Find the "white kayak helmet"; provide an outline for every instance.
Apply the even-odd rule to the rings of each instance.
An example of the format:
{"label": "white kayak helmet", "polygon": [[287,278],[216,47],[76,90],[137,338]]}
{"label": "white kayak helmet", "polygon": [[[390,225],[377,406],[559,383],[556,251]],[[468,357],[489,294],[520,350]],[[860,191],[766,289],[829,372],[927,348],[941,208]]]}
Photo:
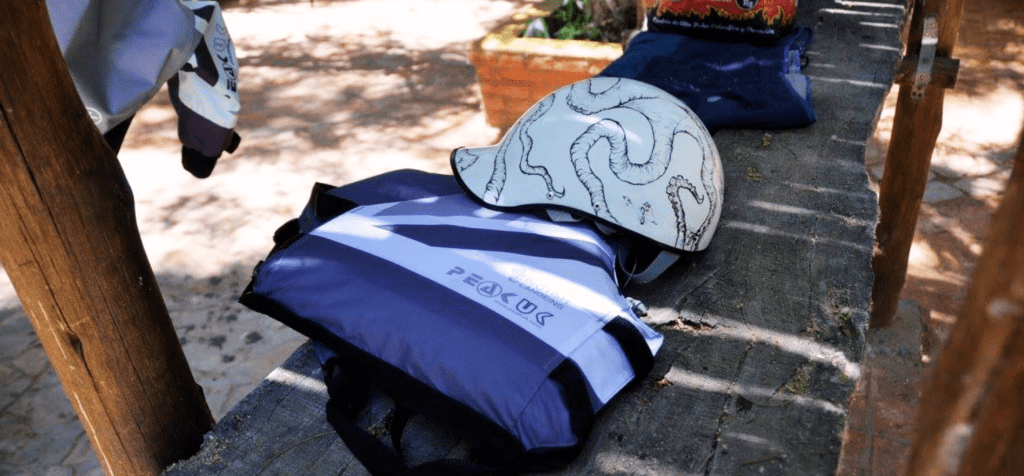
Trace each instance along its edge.
{"label": "white kayak helmet", "polygon": [[595,77],[562,87],[539,101],[521,116],[499,143],[490,147],[454,149],[451,158],[454,174],[467,193],[488,207],[501,210],[544,209],[554,218],[568,214],[592,219],[607,231],[608,227],[655,242],[670,253],[643,281],[661,273],[680,253],[706,249],[717,226],[722,208],[723,172],[718,150],[703,123],[682,101],[656,87],[632,79]]}

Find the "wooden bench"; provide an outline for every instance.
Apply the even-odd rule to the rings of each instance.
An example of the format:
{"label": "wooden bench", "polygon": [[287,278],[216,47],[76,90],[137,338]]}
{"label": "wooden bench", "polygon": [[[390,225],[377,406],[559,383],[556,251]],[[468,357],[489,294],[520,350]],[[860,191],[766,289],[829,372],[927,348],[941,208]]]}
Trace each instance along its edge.
{"label": "wooden bench", "polygon": [[[715,135],[726,173],[724,209],[720,226],[709,249],[650,285],[629,287],[626,293],[645,302],[651,310],[648,318],[667,338],[650,377],[617,399],[603,412],[581,457],[558,474],[759,474],[822,475],[834,473],[838,462],[849,398],[860,375],[873,279],[871,263],[878,212],[877,194],[870,188],[864,162],[865,150],[901,54],[900,32],[906,15],[903,1],[841,2],[801,1],[798,23],[815,29],[806,73],[812,80],[817,124],[795,131],[723,130]],[[219,474],[365,474],[324,418],[325,392],[317,362],[308,346],[302,347],[213,428],[197,456],[166,469],[166,475]],[[412,461],[466,451],[456,439],[415,419],[404,440]],[[389,407],[378,401],[361,416],[363,425],[382,429]]]}

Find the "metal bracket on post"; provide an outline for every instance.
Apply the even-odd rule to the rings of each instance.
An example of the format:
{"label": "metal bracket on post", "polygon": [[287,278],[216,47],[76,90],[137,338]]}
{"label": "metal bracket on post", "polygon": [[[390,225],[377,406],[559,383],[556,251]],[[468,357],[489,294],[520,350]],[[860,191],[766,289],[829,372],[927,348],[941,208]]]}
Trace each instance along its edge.
{"label": "metal bracket on post", "polygon": [[932,72],[935,62],[938,39],[938,25],[937,18],[932,15],[927,15],[923,21],[923,30],[921,48],[918,57],[918,63],[914,78],[912,93],[912,98],[916,100],[923,98],[926,88],[931,81],[932,77]]}

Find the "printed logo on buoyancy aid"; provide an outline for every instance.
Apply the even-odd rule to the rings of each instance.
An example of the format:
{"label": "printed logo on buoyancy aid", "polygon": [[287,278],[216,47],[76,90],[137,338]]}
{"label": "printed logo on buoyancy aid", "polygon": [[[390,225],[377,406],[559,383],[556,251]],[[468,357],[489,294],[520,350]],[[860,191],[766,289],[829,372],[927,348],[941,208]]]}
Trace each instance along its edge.
{"label": "printed logo on buoyancy aid", "polygon": [[[472,243],[466,243],[464,248],[429,245],[433,242],[419,235],[416,239],[391,231],[395,225],[433,224],[443,219],[446,224],[465,228],[501,231],[510,229],[518,235],[532,230],[520,226],[521,217],[509,222],[492,217],[475,215],[480,210],[466,197],[460,196],[466,203],[447,210],[443,215],[405,214],[408,210],[391,203],[359,207],[326,222],[310,233],[384,259],[443,286],[449,290],[491,310],[494,316],[506,319],[556,349],[563,355],[570,355],[586,339],[609,320],[623,313],[623,303],[613,295],[607,295],[592,286],[594,265],[586,261],[567,260],[509,252],[494,253],[472,248]],[[541,223],[549,236],[567,236],[571,230],[550,230],[559,226]],[[469,213],[454,213],[460,206],[469,209]]]}
{"label": "printed logo on buoyancy aid", "polygon": [[[474,287],[479,295],[490,298],[503,307],[513,311],[535,325],[542,327],[546,325],[549,319],[555,318],[555,314],[547,310],[542,310],[537,302],[514,292],[506,292],[499,283],[485,279],[482,275],[472,272],[468,273],[463,267],[455,266],[448,270],[446,275],[459,277],[464,285]],[[560,303],[555,304],[554,298],[541,294],[541,298],[553,304],[560,309],[565,305]],[[509,281],[518,285],[525,290],[537,293],[539,292],[528,288],[513,278],[509,278]]]}
{"label": "printed logo on buoyancy aid", "polygon": [[213,43],[217,58],[220,62],[220,67],[223,71],[226,77],[226,88],[233,93],[237,93],[238,89],[237,84],[237,72],[236,74],[237,61],[234,56],[234,48],[226,27],[221,22],[216,25],[216,36]]}

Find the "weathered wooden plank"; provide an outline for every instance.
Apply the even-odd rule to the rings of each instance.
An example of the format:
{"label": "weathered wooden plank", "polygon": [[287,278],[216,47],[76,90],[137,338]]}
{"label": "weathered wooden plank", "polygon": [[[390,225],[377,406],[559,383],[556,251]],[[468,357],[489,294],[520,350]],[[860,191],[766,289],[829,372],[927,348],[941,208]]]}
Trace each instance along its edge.
{"label": "weathered wooden plank", "polygon": [[[307,345],[301,348],[286,362],[263,381],[252,394],[255,398],[246,398],[230,411],[205,438],[202,451],[189,461],[189,465],[171,465],[164,474],[195,474],[191,467],[201,467],[209,474],[242,474],[243,470],[231,472],[230,468],[247,468],[244,472],[271,474],[368,474],[351,457],[324,416],[324,410],[327,399],[326,391],[315,355]],[[383,415],[376,415],[375,423]]]}
{"label": "weathered wooden plank", "polygon": [[193,454],[213,422],[200,389],[192,377],[144,251],[135,221],[133,199],[119,164],[88,117],[66,69],[43,0],[19,0],[0,3],[0,182],[0,258],[65,390],[89,436],[101,465],[108,474],[156,474],[169,463]]}
{"label": "weathered wooden plank", "polygon": [[993,223],[961,313],[923,391],[917,428],[918,434],[912,449],[908,475],[916,476],[953,474],[968,475],[1023,474],[1024,466],[1020,444],[1024,441],[1024,407],[1020,399],[1024,384],[1024,247],[1019,238],[1024,231],[1024,147],[1019,146],[1012,175],[1002,202],[993,219]]}
{"label": "weathered wooden plank", "polygon": [[[350,453],[324,416],[328,397],[317,357],[307,343],[302,346],[281,366],[269,375],[251,394],[228,413],[205,438],[202,451],[190,460],[170,466],[164,474],[168,476],[206,474],[231,475],[271,474],[306,474],[313,475],[344,474],[348,476],[360,476],[369,474]],[[444,457],[458,451],[460,442],[451,435],[418,417],[410,421],[402,447],[411,461],[422,461]],[[355,422],[384,436],[388,435],[387,418],[393,408],[391,401],[379,394],[374,394],[370,406],[356,417]]]}
{"label": "weathered wooden plank", "polygon": [[[846,401],[859,375],[870,301],[871,271],[865,267],[872,253],[877,201],[868,188],[863,162],[865,142],[873,130],[875,116],[890,85],[898,51],[856,45],[897,47],[901,2],[878,5],[893,28],[863,27],[858,15],[830,13],[826,1],[802,11],[802,21],[816,25],[808,73],[815,82],[814,99],[819,121],[803,130],[771,132],[771,144],[762,148],[763,131],[723,131],[714,136],[726,164],[726,196],[722,222],[710,249],[693,264],[665,281],[644,289],[641,297],[668,321],[680,316],[680,333],[664,327],[671,340],[688,341],[702,335],[705,343],[671,365],[682,371],[665,374],[674,386],[710,384],[702,398],[726,398],[709,416],[706,409],[671,404],[677,420],[704,420],[712,430],[690,436],[715,435],[713,451],[705,454],[703,467],[675,466],[682,474],[771,474],[829,474],[835,470],[844,426]],[[728,358],[732,371],[712,374],[692,362]],[[737,341],[744,345],[729,356],[710,350],[735,347]],[[644,434],[632,435],[644,442]]]}
{"label": "weathered wooden plank", "polygon": [[[715,135],[726,175],[723,217],[709,249],[686,259],[652,284],[627,287],[627,293],[644,301],[652,309],[648,318],[667,338],[650,377],[612,402],[600,416],[582,456],[558,474],[748,475],[752,474],[821,475],[836,471],[849,397],[860,374],[873,278],[871,265],[877,209],[876,195],[870,189],[864,163],[865,148],[900,57],[900,26],[905,15],[903,0],[861,2],[840,8],[831,0],[801,1],[798,22],[816,30],[807,73],[814,83],[813,99],[819,122],[797,131],[722,130]],[[293,442],[302,440],[267,424],[263,438]],[[197,475],[214,473],[192,461],[183,465]],[[244,474],[245,466],[216,468],[219,474]],[[264,388],[246,398],[251,401],[270,398]],[[306,366],[295,371],[307,375],[315,370]],[[307,392],[296,398],[323,399]],[[223,443],[233,440],[229,433],[221,433]],[[429,442],[433,436],[414,439]]]}

